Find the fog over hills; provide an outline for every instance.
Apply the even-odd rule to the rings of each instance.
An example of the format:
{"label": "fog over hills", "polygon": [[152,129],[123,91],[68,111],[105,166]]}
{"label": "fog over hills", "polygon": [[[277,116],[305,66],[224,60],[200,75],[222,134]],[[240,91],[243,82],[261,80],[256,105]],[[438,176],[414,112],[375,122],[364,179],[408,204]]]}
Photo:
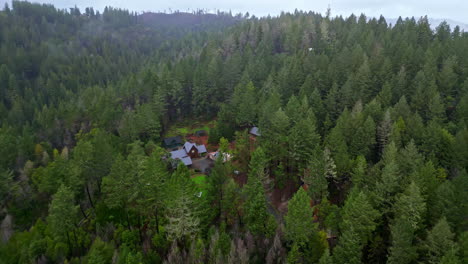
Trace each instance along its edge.
{"label": "fog over hills", "polygon": [[[468,30],[468,24],[464,23],[451,19],[430,18],[429,18],[428,18],[430,25],[432,29],[436,29],[436,27],[440,25],[443,21],[446,21],[450,26],[451,30],[453,30],[457,25],[461,28],[460,29],[465,31],[466,33]],[[396,21],[397,23],[398,18],[386,18],[387,23],[390,24],[395,25]]]}

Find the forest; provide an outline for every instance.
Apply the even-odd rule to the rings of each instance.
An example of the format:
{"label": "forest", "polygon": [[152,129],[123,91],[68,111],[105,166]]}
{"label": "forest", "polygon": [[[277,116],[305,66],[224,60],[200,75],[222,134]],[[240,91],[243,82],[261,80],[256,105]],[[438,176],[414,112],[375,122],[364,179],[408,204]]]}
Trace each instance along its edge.
{"label": "forest", "polygon": [[[315,263],[468,264],[468,33],[443,22],[432,29],[427,17],[399,18],[394,25],[388,24],[383,16],[375,18],[364,15],[333,16],[331,9],[324,14],[303,11],[263,17],[227,12],[208,13],[204,11],[141,14],[107,6],[101,13],[91,8],[62,10],[50,5],[15,0],[0,11],[0,264],[21,263],[147,264],[152,263]],[[208,134],[205,142],[208,152],[218,154],[206,173],[173,159],[164,142],[168,137],[178,136],[188,141],[199,126]],[[259,130],[252,135],[252,126]]]}

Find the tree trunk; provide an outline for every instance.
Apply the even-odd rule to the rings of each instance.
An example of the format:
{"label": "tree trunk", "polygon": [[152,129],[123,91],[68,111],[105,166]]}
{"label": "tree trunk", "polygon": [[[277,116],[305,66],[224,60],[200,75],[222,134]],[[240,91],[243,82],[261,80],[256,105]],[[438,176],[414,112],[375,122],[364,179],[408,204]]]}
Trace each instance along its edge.
{"label": "tree trunk", "polygon": [[129,219],[129,215],[127,210],[125,210],[126,214],[127,225],[129,230],[131,230],[130,220]]}
{"label": "tree trunk", "polygon": [[156,230],[159,235],[159,220],[157,208],[155,208],[155,216],[156,226],[157,230]]}
{"label": "tree trunk", "polygon": [[99,179],[97,177],[96,179],[96,183],[98,190],[99,195],[101,192],[101,183]]}
{"label": "tree trunk", "polygon": [[138,213],[138,228],[140,240],[141,245],[143,243],[143,239],[141,222],[141,217]]}
{"label": "tree trunk", "polygon": [[82,207],[82,206],[80,202],[79,206],[82,213],[85,219],[87,219],[88,216],[87,216]]}
{"label": "tree trunk", "polygon": [[68,246],[69,248],[70,254],[71,256],[73,252],[72,252],[73,250],[70,239],[68,230],[66,233],[67,237]]}
{"label": "tree trunk", "polygon": [[93,203],[89,189],[89,187],[87,183],[85,184],[86,186],[86,190],[89,201],[93,209],[95,208]]}
{"label": "tree trunk", "polygon": [[218,218],[221,219],[222,213],[222,205],[223,193],[222,189],[223,187],[221,184],[220,189],[221,187],[220,198],[218,201]]}
{"label": "tree trunk", "polygon": [[81,254],[81,247],[78,243],[78,242],[75,230],[73,230],[73,234],[76,246],[77,247],[79,252],[78,253],[80,256]]}

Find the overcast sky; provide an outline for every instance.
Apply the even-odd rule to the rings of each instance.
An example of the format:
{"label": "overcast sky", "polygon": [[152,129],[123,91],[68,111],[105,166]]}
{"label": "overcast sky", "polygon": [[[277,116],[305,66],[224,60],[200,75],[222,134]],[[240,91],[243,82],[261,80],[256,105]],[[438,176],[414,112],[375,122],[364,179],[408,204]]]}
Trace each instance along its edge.
{"label": "overcast sky", "polygon": [[[60,8],[67,8],[76,5],[81,9],[91,6],[96,9],[101,10],[106,6],[120,7],[134,11],[169,11],[169,9],[182,11],[193,10],[198,8],[212,10],[218,9],[225,11],[231,10],[234,13],[242,12],[243,13],[248,12],[257,16],[272,15],[276,15],[283,11],[294,11],[294,9],[305,10],[310,10],[324,13],[329,4],[332,10],[332,15],[348,15],[352,13],[359,14],[364,13],[368,16],[374,16],[378,17],[381,14],[388,18],[392,18],[413,16],[418,17],[427,15],[431,18],[440,18],[451,19],[468,24],[468,0],[358,0],[244,0],[31,0],[34,2],[51,3]],[[0,0],[3,7],[3,3],[11,0]]]}

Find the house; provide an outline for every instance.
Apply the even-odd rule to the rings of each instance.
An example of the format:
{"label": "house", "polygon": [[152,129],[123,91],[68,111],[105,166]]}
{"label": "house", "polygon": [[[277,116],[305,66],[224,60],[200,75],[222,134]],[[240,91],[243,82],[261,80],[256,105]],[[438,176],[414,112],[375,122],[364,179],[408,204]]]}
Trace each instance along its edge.
{"label": "house", "polygon": [[195,132],[195,136],[200,137],[207,136],[207,134],[205,130],[199,130]]}
{"label": "house", "polygon": [[192,158],[196,158],[200,156],[202,154],[206,153],[206,147],[203,145],[196,145],[195,143],[187,142],[186,142],[183,147],[187,154],[189,156]]}
{"label": "house", "polygon": [[163,146],[168,149],[174,149],[183,145],[183,141],[181,136],[177,136],[173,137],[169,137],[164,139],[163,142]]}
{"label": "house", "polygon": [[185,164],[187,166],[193,165],[192,164],[192,158],[196,158],[203,154],[207,152],[206,147],[203,145],[196,145],[195,143],[187,142],[183,145],[183,148],[176,150],[170,152],[171,156],[171,158],[175,160],[179,160]]}
{"label": "house", "polygon": [[249,132],[251,135],[256,136],[261,136],[260,132],[258,127],[252,127]]}
{"label": "house", "polygon": [[179,160],[183,162],[186,166],[188,166],[192,165],[192,161],[190,157],[187,154],[184,148],[170,152],[171,156],[171,158],[175,160]]}

